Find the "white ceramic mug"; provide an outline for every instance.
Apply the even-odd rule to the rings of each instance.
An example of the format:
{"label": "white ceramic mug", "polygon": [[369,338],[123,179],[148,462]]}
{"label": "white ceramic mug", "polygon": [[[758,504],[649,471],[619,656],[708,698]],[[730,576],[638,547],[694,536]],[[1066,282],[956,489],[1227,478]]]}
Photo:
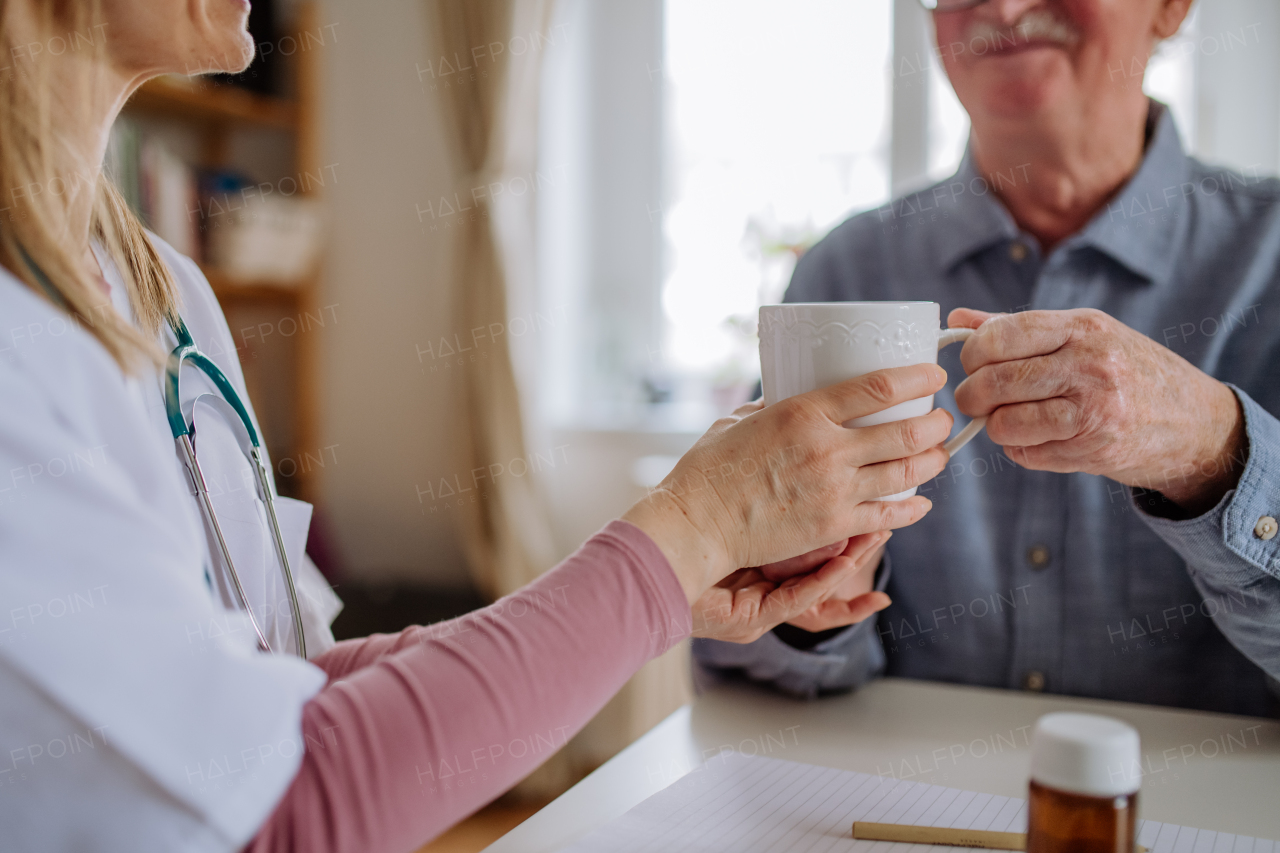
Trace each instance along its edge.
{"label": "white ceramic mug", "polygon": [[[940,330],[940,305],[932,302],[845,302],[841,303],[795,303],[760,307],[759,330],[763,396],[766,405],[884,368],[937,362],[937,353],[942,347],[969,339],[975,329]],[[886,423],[926,414],[933,409],[933,395],[901,403],[877,413],[845,422],[843,426],[852,428]],[[943,446],[951,455],[970,441],[985,425],[986,417],[974,419]],[[900,501],[917,493],[914,488],[883,499]]]}

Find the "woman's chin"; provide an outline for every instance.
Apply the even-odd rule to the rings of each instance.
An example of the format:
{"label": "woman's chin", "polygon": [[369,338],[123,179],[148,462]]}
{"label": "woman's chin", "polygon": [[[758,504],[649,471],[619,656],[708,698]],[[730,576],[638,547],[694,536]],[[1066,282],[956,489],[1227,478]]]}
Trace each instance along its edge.
{"label": "woman's chin", "polygon": [[[252,62],[255,56],[255,45],[251,35],[246,32],[242,32],[238,44],[240,60],[234,68],[228,69],[229,73],[238,73],[247,69]],[[235,56],[234,51],[228,55]]]}
{"label": "woman's chin", "polygon": [[208,73],[226,73],[235,74],[246,70],[255,57],[255,45],[251,36],[245,31],[232,39],[228,39],[226,43],[208,50],[206,59],[201,67]]}

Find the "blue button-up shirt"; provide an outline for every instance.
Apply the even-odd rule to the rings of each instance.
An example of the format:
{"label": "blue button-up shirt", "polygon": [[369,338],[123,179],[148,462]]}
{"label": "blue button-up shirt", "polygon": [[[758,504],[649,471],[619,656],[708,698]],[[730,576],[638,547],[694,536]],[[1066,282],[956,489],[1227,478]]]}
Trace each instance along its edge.
{"label": "blue button-up shirt", "polygon": [[[1093,307],[1109,314],[1233,387],[1243,406],[1249,446],[1239,485],[1203,516],[1177,521],[1146,505],[1152,498],[1100,476],[1032,471],[1015,466],[984,433],[955,455],[945,472],[919,490],[934,503],[927,517],[891,538],[877,584],[894,600],[886,611],[803,652],[771,634],[749,645],[696,640],[695,653],[703,676],[744,675],[804,696],[855,686],[883,671],[892,675],[1258,715],[1276,714],[1273,676],[1280,676],[1280,536],[1265,540],[1255,529],[1264,517],[1280,517],[1280,195],[1280,181],[1209,167],[1185,155],[1168,111],[1153,103],[1144,160],[1127,185],[1084,229],[1041,257],[1036,240],[1020,230],[968,157],[953,178],[844,222],[800,260],[786,297],[787,301],[933,300],[944,314],[962,306],[997,312]],[[950,378],[936,401],[958,415],[952,393],[965,375],[954,347],[939,357]],[[990,179],[1006,184],[1035,179],[1034,165]]]}

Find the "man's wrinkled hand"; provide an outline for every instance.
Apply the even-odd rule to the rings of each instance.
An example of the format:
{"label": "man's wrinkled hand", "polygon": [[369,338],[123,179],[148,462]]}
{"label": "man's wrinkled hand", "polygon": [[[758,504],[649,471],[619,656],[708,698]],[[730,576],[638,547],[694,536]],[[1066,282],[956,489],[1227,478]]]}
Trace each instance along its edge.
{"label": "man's wrinkled hand", "polygon": [[959,410],[972,417],[987,415],[986,433],[1019,465],[1038,470],[1093,473],[1133,486],[1159,491],[1189,512],[1200,513],[1212,507],[1240,479],[1246,443],[1240,406],[1232,390],[1163,346],[1100,311],[1091,309],[993,314],[963,308],[950,312],[947,326],[979,329],[964,345],[960,359],[969,376],[955,391]]}

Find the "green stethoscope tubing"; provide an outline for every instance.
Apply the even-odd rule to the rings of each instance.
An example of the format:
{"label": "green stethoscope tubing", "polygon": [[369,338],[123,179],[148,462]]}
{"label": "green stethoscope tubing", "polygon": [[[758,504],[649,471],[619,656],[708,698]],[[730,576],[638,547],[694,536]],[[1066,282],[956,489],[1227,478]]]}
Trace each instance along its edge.
{"label": "green stethoscope tubing", "polygon": [[179,372],[182,362],[190,361],[209,377],[226,400],[237,413],[254,448],[260,448],[260,440],[255,426],[234,387],[216,364],[198,350],[182,318],[178,317],[170,323],[178,344],[170,354],[166,367],[165,390],[166,415],[175,440],[191,432],[181,412],[179,389],[180,381]]}
{"label": "green stethoscope tubing", "polygon": [[300,657],[306,658],[305,640],[296,586],[275,508],[274,496],[263,461],[259,434],[240,396],[220,368],[199,350],[182,319],[176,316],[170,322],[177,344],[168,357],[165,372],[164,391],[166,414],[172,433],[188,469],[198,501],[213,532],[238,597],[253,626],[261,649],[268,652],[272,650],[253,611],[236,569],[210,497],[206,482],[191,440],[191,429],[181,411],[180,376],[182,364],[188,361],[207,376],[238,416],[250,441],[250,455],[263,502],[265,506],[289,595],[297,651]]}
{"label": "green stethoscope tubing", "polygon": [[[239,599],[252,624],[261,649],[268,652],[272,650],[253,612],[235,566],[212,504],[202,470],[196,458],[189,425],[181,413],[180,374],[182,362],[189,361],[206,375],[237,414],[250,440],[250,454],[259,488],[266,508],[289,596],[298,656],[306,658],[305,639],[296,587],[275,508],[273,491],[264,465],[258,432],[238,393],[218,366],[198,349],[183,320],[175,314],[169,323],[178,344],[167,359],[164,389],[166,415],[174,438],[181,452],[196,491],[197,498],[214,533]],[[54,303],[65,307],[65,301],[27,251],[19,246],[24,261],[43,290]]]}

